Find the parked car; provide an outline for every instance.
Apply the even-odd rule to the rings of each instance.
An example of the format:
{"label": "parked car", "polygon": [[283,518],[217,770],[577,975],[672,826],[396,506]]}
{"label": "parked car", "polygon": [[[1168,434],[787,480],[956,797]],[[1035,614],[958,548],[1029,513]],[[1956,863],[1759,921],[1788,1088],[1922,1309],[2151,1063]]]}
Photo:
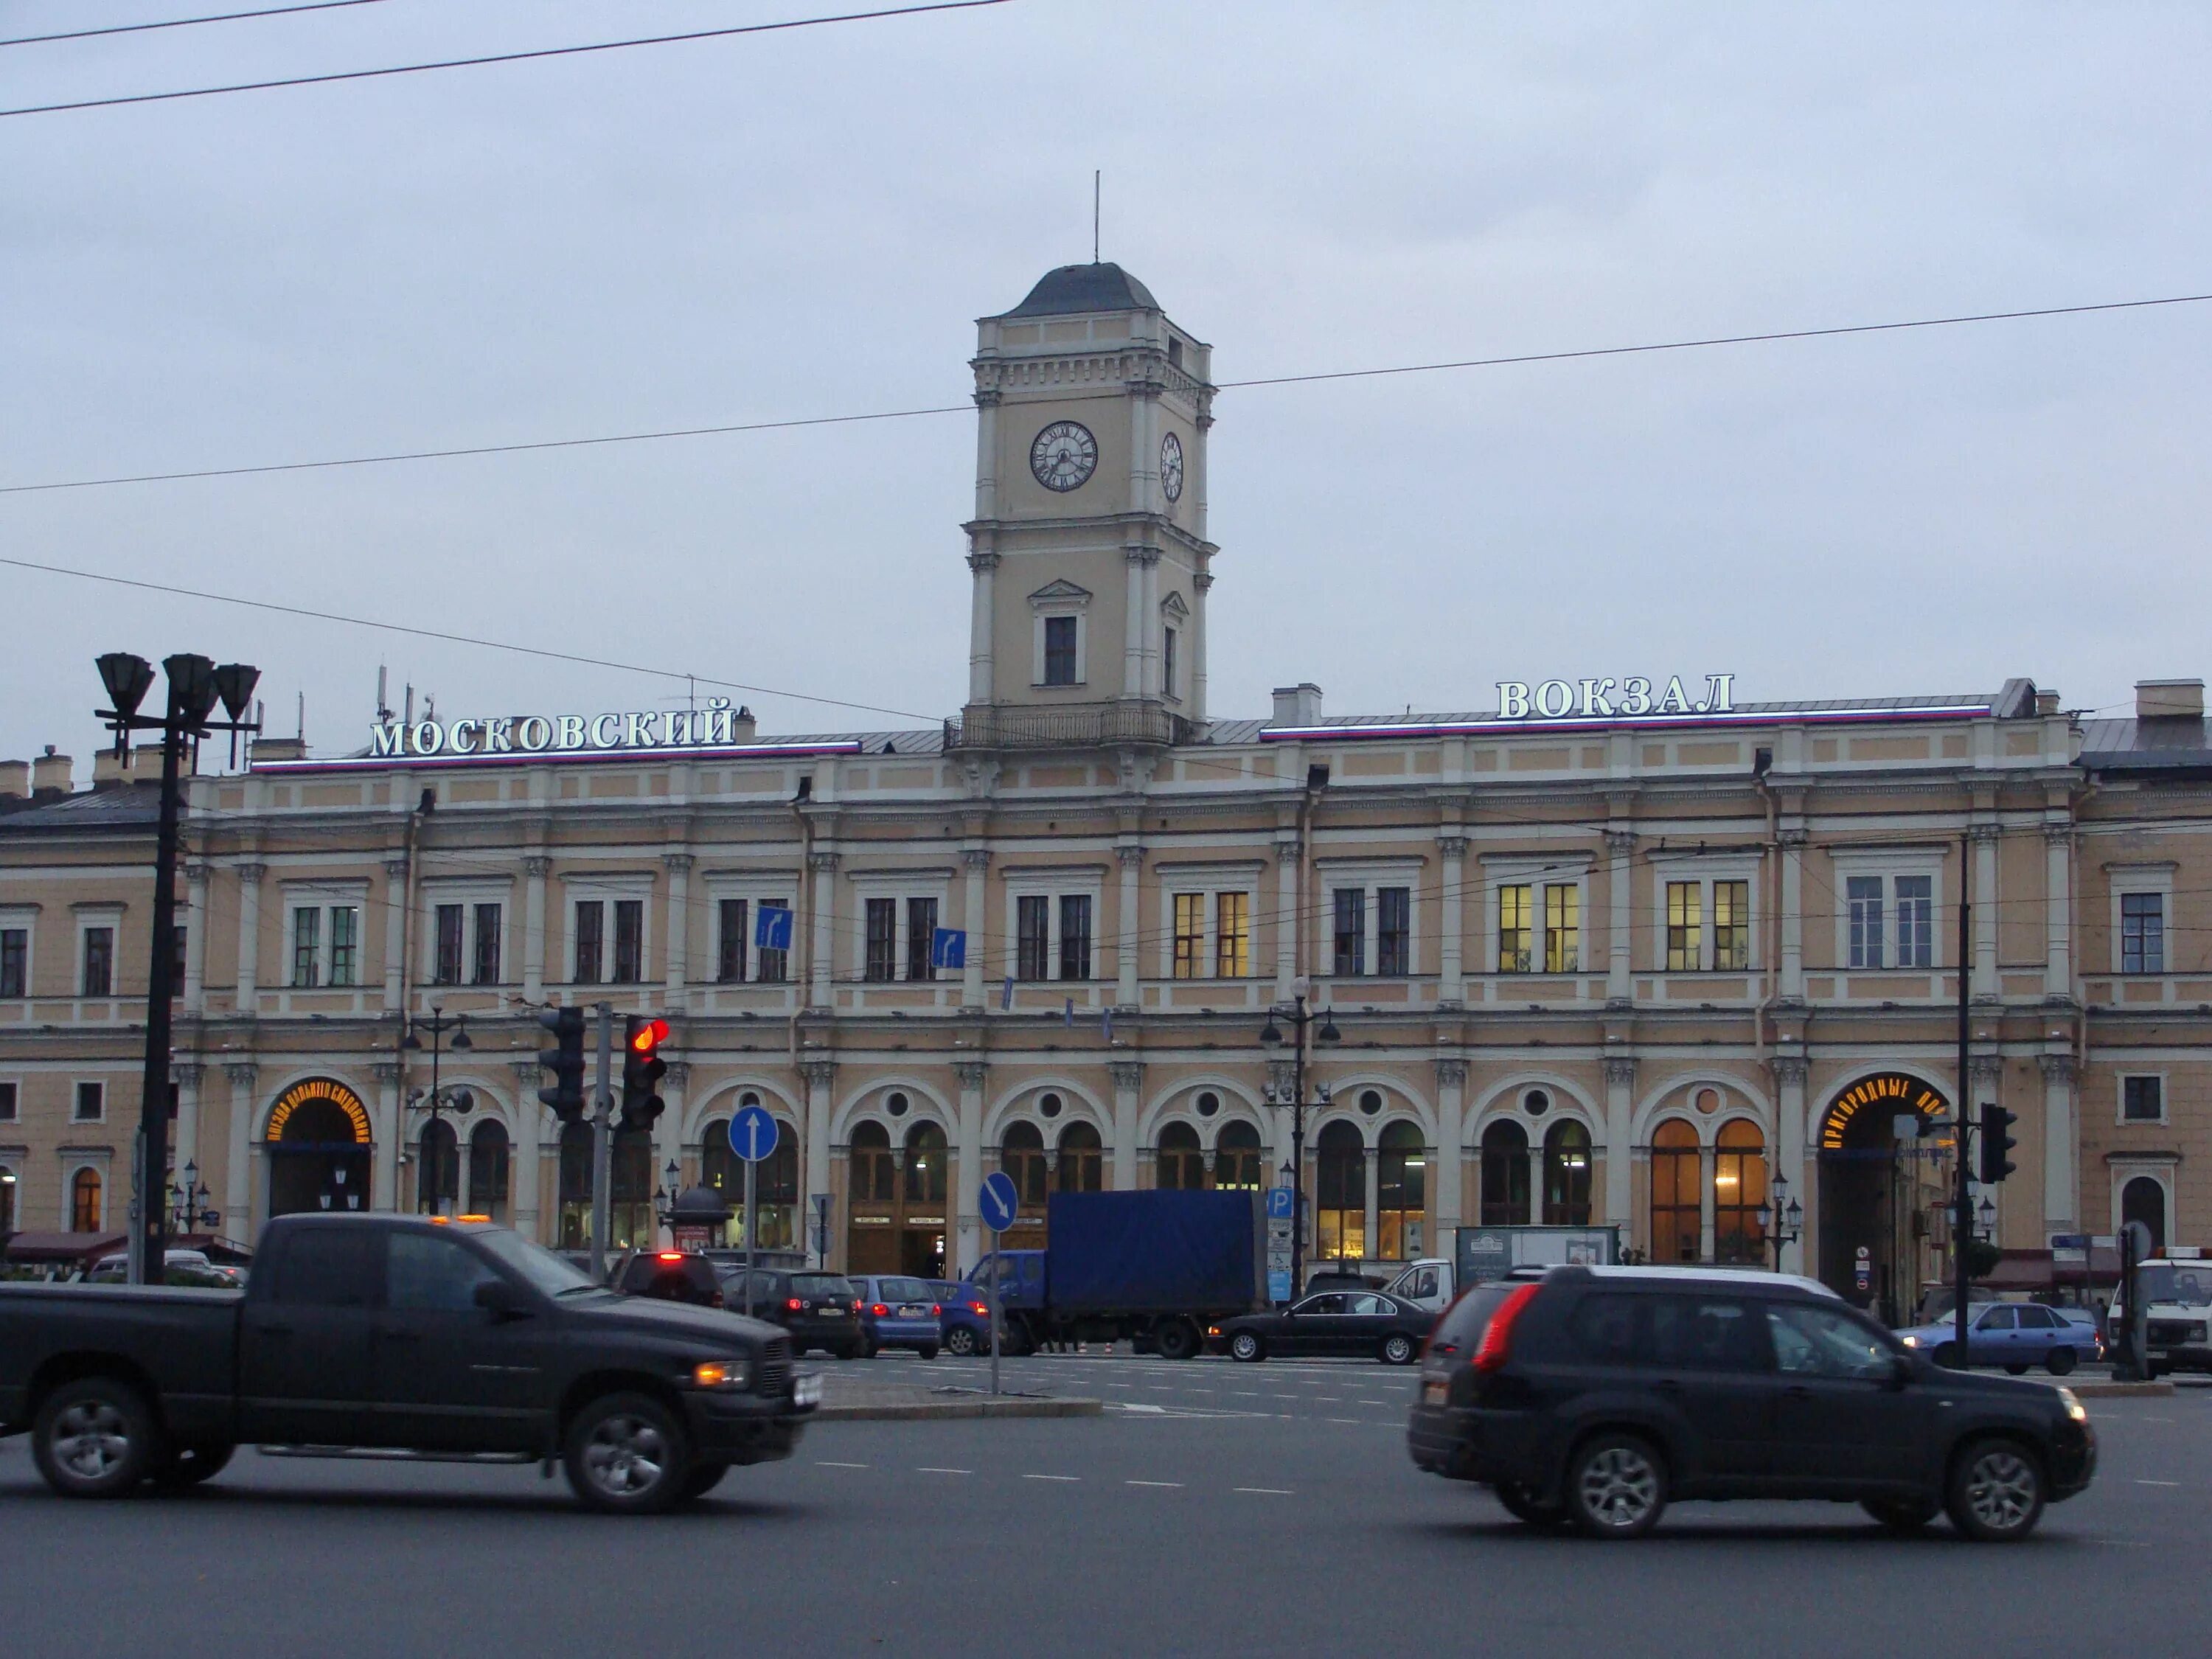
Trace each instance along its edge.
{"label": "parked car", "polygon": [[[2146,1317],[2146,1347],[2142,1374],[2152,1377],[2179,1370],[2212,1371],[2212,1263],[2197,1258],[2147,1260],[2137,1267],[2138,1281]],[[2133,1344],[2133,1319],[2125,1304],[2125,1285],[2117,1291],[2109,1311],[2107,1327],[2112,1346],[2124,1353]]]}
{"label": "parked car", "polygon": [[610,1287],[625,1294],[659,1298],[718,1309],[726,1306],[720,1278],[713,1263],[700,1255],[677,1251],[640,1250],[629,1253],[609,1273]]}
{"label": "parked car", "polygon": [[864,1356],[870,1357],[883,1348],[909,1349],[928,1360],[937,1357],[942,1340],[940,1323],[943,1304],[928,1280],[906,1276],[848,1276],[857,1293]]}
{"label": "parked car", "polygon": [[866,1346],[859,1313],[857,1287],[844,1275],[813,1271],[756,1269],[748,1279],[743,1270],[725,1277],[723,1285],[726,1306],[781,1326],[789,1333],[793,1352],[799,1357],[819,1348],[842,1360],[860,1358]]}
{"label": "parked car", "polygon": [[1439,1323],[1427,1347],[1407,1435],[1412,1461],[1431,1474],[1489,1485],[1509,1514],[1540,1528],[1571,1524],[1589,1536],[1620,1540],[1648,1532],[1672,1499],[1802,1498],[1855,1500],[1887,1528],[1911,1531],[1947,1511],[1958,1531],[1979,1540],[2014,1540],[2032,1532],[2046,1505],[2084,1491],[2094,1474],[2097,1445],[2086,1411],[2070,1389],[1940,1368],[1815,1282],[1790,1275],[1737,1270],[1563,1267],[1536,1281],[1486,1284],[1461,1297]]}
{"label": "parked car", "polygon": [[1376,1288],[1376,1281],[1357,1271],[1334,1264],[1324,1264],[1312,1270],[1306,1279],[1306,1294],[1310,1295],[1326,1291],[1365,1291]]}
{"label": "parked car", "polygon": [[990,1348],[989,1309],[983,1291],[973,1283],[956,1281],[928,1281],[940,1308],[941,1343],[945,1351],[960,1358],[989,1354]]}
{"label": "parked car", "polygon": [[[2063,1311],[2032,1304],[1998,1303],[1981,1305],[1969,1302],[1968,1363],[2001,1366],[2014,1376],[2024,1374],[2034,1364],[2042,1364],[2054,1376],[2067,1375],[2080,1363],[2099,1361],[2105,1352],[2094,1322],[2078,1323]],[[1939,1365],[1954,1364],[1957,1351],[1955,1324],[1948,1320],[1897,1334],[1905,1347],[1929,1353]]]}
{"label": "parked car", "polygon": [[1413,1303],[1382,1292],[1334,1291],[1308,1297],[1282,1310],[1243,1315],[1209,1328],[1209,1346],[1242,1362],[1258,1362],[1274,1355],[1342,1355],[1375,1358],[1388,1364],[1413,1364],[1436,1319],[1436,1314]]}

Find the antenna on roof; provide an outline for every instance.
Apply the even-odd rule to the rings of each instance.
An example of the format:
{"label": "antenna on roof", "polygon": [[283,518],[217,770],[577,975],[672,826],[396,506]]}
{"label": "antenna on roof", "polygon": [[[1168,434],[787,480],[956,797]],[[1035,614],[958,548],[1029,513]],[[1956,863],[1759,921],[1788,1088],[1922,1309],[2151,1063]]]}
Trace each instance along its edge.
{"label": "antenna on roof", "polygon": [[392,714],[387,701],[387,672],[386,665],[380,663],[379,666],[376,702],[376,713],[379,724],[389,724]]}
{"label": "antenna on roof", "polygon": [[1100,263],[1100,227],[1103,170],[1094,168],[1094,238],[1093,264]]}

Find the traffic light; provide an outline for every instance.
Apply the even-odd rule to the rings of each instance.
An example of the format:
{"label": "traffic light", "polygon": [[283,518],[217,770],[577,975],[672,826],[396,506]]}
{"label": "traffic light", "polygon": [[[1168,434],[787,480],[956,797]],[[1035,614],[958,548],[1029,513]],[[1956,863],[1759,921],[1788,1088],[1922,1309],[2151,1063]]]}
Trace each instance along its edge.
{"label": "traffic light", "polygon": [[555,1034],[556,1046],[539,1051],[538,1063],[554,1080],[538,1090],[538,1097],[563,1124],[580,1121],[585,1115],[586,1103],[583,1087],[585,1015],[581,1007],[567,1007],[545,1011],[538,1015],[539,1024]]}
{"label": "traffic light", "polygon": [[662,1018],[630,1015],[626,1023],[623,1090],[618,1127],[624,1130],[650,1128],[665,1104],[656,1092],[658,1084],[667,1069],[667,1063],[658,1056],[658,1049],[669,1036],[668,1024]]}
{"label": "traffic light", "polygon": [[1984,1185],[2001,1182],[2015,1170],[2016,1165],[2005,1155],[2018,1144],[2006,1131],[2017,1121],[2016,1115],[1992,1103],[1984,1103],[1979,1109],[1979,1179]]}

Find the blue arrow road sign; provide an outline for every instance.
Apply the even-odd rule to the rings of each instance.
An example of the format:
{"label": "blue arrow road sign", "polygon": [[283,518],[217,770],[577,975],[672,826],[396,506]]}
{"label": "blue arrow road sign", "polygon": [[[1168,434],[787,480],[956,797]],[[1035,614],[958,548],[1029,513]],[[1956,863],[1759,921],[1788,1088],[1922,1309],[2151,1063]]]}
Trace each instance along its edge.
{"label": "blue arrow road sign", "polygon": [[979,1195],[979,1208],[983,1223],[994,1232],[1003,1232],[1012,1226],[1018,1213],[1018,1194],[1012,1177],[1003,1171],[994,1171],[983,1179]]}
{"label": "blue arrow road sign", "polygon": [[967,934],[964,930],[939,927],[933,931],[931,951],[932,967],[943,970],[963,969]]}
{"label": "blue arrow road sign", "polygon": [[746,1163],[757,1163],[768,1158],[775,1151],[780,1132],[775,1118],[762,1106],[755,1104],[744,1107],[732,1117],[729,1128],[729,1140],[735,1153]]}
{"label": "blue arrow road sign", "polygon": [[1275,1188],[1268,1189],[1267,1195],[1267,1212],[1269,1219],[1290,1221],[1293,1217],[1294,1206],[1293,1189],[1286,1188]]}
{"label": "blue arrow road sign", "polygon": [[754,944],[757,950],[788,951],[791,947],[793,931],[793,911],[787,908],[763,906],[757,912]]}

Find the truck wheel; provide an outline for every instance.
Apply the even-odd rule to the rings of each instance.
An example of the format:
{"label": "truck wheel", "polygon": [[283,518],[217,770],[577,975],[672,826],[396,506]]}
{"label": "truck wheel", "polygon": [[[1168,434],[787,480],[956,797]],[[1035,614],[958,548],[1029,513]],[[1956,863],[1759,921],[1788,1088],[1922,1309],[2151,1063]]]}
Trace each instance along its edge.
{"label": "truck wheel", "polygon": [[732,1467],[727,1462],[706,1461],[696,1464],[682,1483],[681,1489],[682,1500],[688,1502],[703,1496],[709,1492],[725,1478]]}
{"label": "truck wheel", "polygon": [[1540,1530],[1555,1531],[1568,1524],[1570,1518],[1563,1506],[1539,1501],[1525,1486],[1512,1481],[1502,1481],[1493,1485],[1493,1495],[1510,1515],[1524,1524]]}
{"label": "truck wheel", "polygon": [[220,1473],[231,1459],[236,1448],[231,1443],[217,1443],[175,1446],[152,1471],[153,1484],[167,1490],[183,1490],[201,1484]]}
{"label": "truck wheel", "polygon": [[1161,1357],[1172,1360],[1186,1360],[1194,1358],[1199,1349],[1200,1341],[1197,1331],[1186,1319],[1170,1319],[1158,1328],[1156,1338]]}
{"label": "truck wheel", "polygon": [[2026,1538],[2039,1520],[2045,1501],[2043,1472],[2031,1452],[2017,1442],[2002,1438],[1980,1440],[1969,1444],[1953,1462],[1945,1504],[1954,1527],[1964,1535],[1977,1541],[2008,1542]]}
{"label": "truck wheel", "polygon": [[1667,1479],[1658,1454],[1643,1438],[1620,1432],[1596,1435],[1577,1449],[1570,1464],[1566,1483],[1567,1508],[1575,1523],[1587,1535],[1608,1540],[1638,1537],[1655,1527],[1667,1504]]}
{"label": "truck wheel", "polygon": [[2064,1376],[2069,1374],[2075,1367],[2077,1361],[2076,1352],[2071,1346],[2053,1349],[2046,1358],[2045,1366],[2051,1376]]}
{"label": "truck wheel", "polygon": [[69,1498],[112,1498],[131,1491],[150,1473],[157,1459],[157,1432],[151,1411],[136,1389],[113,1378],[94,1376],[64,1383],[46,1397],[34,1424],[33,1449],[37,1468],[53,1491]]}
{"label": "truck wheel", "polygon": [[1253,1363],[1265,1359],[1265,1346],[1257,1335],[1250,1331],[1239,1331],[1231,1337],[1228,1345],[1228,1350],[1232,1358],[1240,1362]]}
{"label": "truck wheel", "polygon": [[982,1351],[988,1346],[980,1342],[975,1334],[965,1327],[957,1326],[945,1334],[945,1348],[957,1358],[969,1358]]}
{"label": "truck wheel", "polygon": [[1380,1348],[1380,1358],[1382,1363],[1392,1365],[1405,1365],[1412,1363],[1416,1356],[1415,1345],[1412,1338],[1402,1333],[1393,1333],[1384,1339]]}
{"label": "truck wheel", "polygon": [[653,1513],[666,1509],[682,1497],[690,1461],[684,1434],[673,1415],[659,1401],[641,1393],[609,1394],[588,1403],[572,1422],[567,1437],[565,1460],[571,1490],[588,1506],[611,1513]]}

